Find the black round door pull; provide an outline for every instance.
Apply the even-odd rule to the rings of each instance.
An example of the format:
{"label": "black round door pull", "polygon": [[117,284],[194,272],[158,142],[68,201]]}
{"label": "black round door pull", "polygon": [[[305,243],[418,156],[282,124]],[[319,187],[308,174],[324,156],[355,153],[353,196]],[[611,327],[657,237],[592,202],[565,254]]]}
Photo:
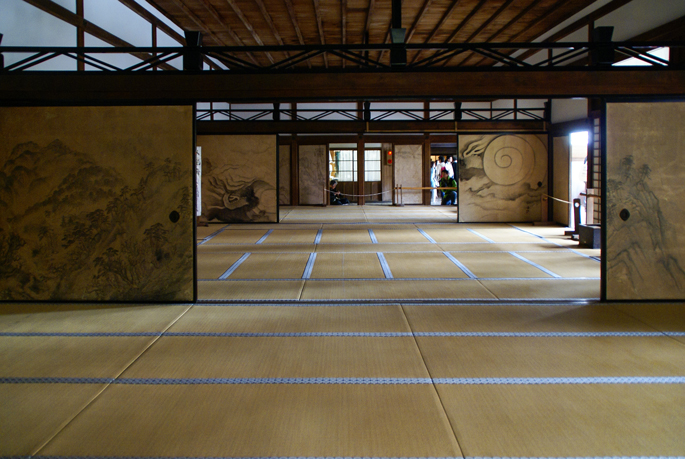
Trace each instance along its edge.
{"label": "black round door pull", "polygon": [[170,221],[173,223],[174,223],[178,222],[180,218],[180,214],[176,211],[172,211],[169,216]]}
{"label": "black round door pull", "polygon": [[630,217],[630,212],[626,209],[622,209],[619,214],[620,218],[624,221],[627,221]]}

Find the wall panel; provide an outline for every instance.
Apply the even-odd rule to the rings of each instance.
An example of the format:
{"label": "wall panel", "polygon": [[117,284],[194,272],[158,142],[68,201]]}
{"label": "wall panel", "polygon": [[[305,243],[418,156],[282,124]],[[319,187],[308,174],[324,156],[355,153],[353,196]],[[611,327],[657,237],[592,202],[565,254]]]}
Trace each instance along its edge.
{"label": "wall panel", "polygon": [[685,136],[682,131],[685,124],[685,103],[633,103],[629,104],[607,104],[606,168],[606,246],[602,254],[606,259],[606,298],[612,300],[685,299],[685,235],[682,230],[685,225],[685,190],[682,183],[685,176]]}
{"label": "wall panel", "polygon": [[275,135],[252,136],[204,135],[197,137],[197,144],[202,147],[203,170],[202,191],[202,214],[208,221],[235,222],[277,222],[277,166],[276,162],[277,140]]}
{"label": "wall panel", "polygon": [[320,205],[324,204],[324,194],[327,187],[327,149],[326,145],[299,145],[299,179],[300,205]]}
{"label": "wall panel", "polygon": [[290,145],[281,145],[279,148],[279,194],[279,204],[284,205],[291,205],[291,149]]}
{"label": "wall panel", "polygon": [[[570,139],[568,135],[561,137],[554,137],[553,142],[553,181],[554,179],[553,194],[555,198],[570,202],[570,190],[569,186],[570,170]],[[566,226],[570,226],[570,205],[556,200],[552,200],[552,221]]]}
{"label": "wall panel", "polygon": [[[422,163],[423,159],[422,155],[423,149],[423,145],[395,145],[394,158],[395,185],[400,185],[404,188],[413,187],[423,187],[422,174]],[[423,204],[422,191],[418,190],[404,190],[402,194],[404,204]]]}
{"label": "wall panel", "polygon": [[0,300],[101,301],[192,301],[194,297],[193,259],[194,255],[193,152],[193,110],[191,106],[169,107],[58,107],[0,108],[0,238]]}
{"label": "wall panel", "polygon": [[541,221],[541,196],[547,192],[547,136],[530,134],[513,135],[507,133],[494,135],[459,135],[459,222],[524,222]]}

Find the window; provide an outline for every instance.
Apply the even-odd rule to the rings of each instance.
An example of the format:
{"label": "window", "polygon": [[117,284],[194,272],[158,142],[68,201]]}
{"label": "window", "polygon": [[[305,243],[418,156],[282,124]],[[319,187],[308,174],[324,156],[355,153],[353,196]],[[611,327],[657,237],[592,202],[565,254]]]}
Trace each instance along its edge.
{"label": "window", "polygon": [[[335,178],[340,182],[354,182],[358,180],[357,165],[357,150],[333,150],[331,153],[330,172],[331,178]],[[365,150],[365,182],[374,182],[381,181],[381,150]]]}
{"label": "window", "polygon": [[365,182],[374,182],[381,181],[381,150],[365,150]]}

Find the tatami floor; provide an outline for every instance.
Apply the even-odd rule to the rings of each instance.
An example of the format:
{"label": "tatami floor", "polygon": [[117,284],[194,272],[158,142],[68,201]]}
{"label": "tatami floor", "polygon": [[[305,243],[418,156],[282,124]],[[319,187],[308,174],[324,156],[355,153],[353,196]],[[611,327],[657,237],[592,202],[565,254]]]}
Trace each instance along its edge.
{"label": "tatami floor", "polygon": [[532,458],[620,457],[685,457],[685,308],[682,303],[599,303],[589,299],[599,295],[598,251],[579,249],[562,236],[564,228],[527,225],[454,225],[451,211],[427,208],[284,208],[280,225],[214,225],[198,230],[199,303],[166,305],[0,304],[0,457],[109,458],[202,458],[509,457]]}
{"label": "tatami floor", "polygon": [[456,207],[438,206],[332,206],[325,208],[315,207],[281,208],[281,223],[269,225],[213,225],[198,228],[198,293],[201,301],[329,301],[446,300],[567,299],[600,299],[600,249],[579,249],[578,242],[564,236],[564,227],[528,224],[456,224]]}

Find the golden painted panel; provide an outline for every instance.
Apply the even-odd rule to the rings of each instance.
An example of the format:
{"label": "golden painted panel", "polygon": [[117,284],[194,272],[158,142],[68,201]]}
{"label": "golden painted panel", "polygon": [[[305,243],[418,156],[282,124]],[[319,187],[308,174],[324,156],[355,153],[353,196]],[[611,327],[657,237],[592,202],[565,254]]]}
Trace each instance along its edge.
{"label": "golden painted panel", "polygon": [[685,103],[625,103],[607,105],[607,140],[606,163],[607,167],[606,244],[603,254],[606,258],[606,297],[612,300],[685,299],[685,236],[681,230],[685,222],[685,194],[682,183],[685,172],[683,160],[685,153],[682,131],[685,121]]}
{"label": "golden painted panel", "polygon": [[175,301],[192,301],[194,296],[193,259],[194,255],[193,174],[193,107],[48,107],[0,108],[0,208],[0,300]]}

